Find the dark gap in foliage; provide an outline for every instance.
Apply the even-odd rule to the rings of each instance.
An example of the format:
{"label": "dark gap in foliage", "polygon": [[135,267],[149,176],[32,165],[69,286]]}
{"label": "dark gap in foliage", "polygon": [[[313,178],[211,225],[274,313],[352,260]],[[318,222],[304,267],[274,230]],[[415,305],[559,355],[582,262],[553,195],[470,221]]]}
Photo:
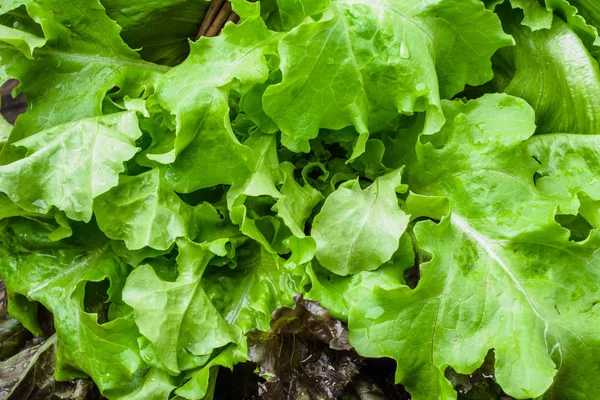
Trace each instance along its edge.
{"label": "dark gap in foliage", "polygon": [[359,399],[396,400],[410,400],[411,396],[402,385],[395,383],[396,362],[392,359],[388,358],[381,358],[377,359],[371,358],[366,358],[360,370],[360,373],[353,383],[354,391],[357,395]]}
{"label": "dark gap in foliage", "polygon": [[248,197],[245,202],[246,207],[248,208],[248,212],[254,217],[266,217],[272,215],[272,208],[275,203],[275,201],[272,197],[265,195],[260,196]]}
{"label": "dark gap in foliage", "polygon": [[41,328],[45,335],[45,336],[49,336],[55,333],[56,331],[54,324],[54,319],[53,315],[45,306],[40,303],[37,303],[37,316],[40,328]]}
{"label": "dark gap in foliage", "polygon": [[419,266],[420,265],[416,264],[414,266],[409,268],[404,271],[404,278],[406,283],[411,289],[415,289],[420,279],[420,271]]}
{"label": "dark gap in foliage", "polygon": [[99,282],[94,282],[90,281],[86,282],[84,301],[84,310],[89,313],[93,313],[97,314],[97,321],[99,325],[109,321],[108,312],[110,304],[108,301],[109,300],[108,291],[110,287],[110,282],[107,278]]}
{"label": "dark gap in foliage", "polygon": [[457,373],[452,367],[448,367],[445,372],[445,376],[452,384],[458,395],[458,400],[515,400],[511,397],[504,393],[495,379],[494,365],[495,359],[493,350],[490,350],[487,355],[482,365],[472,373],[467,375]]}
{"label": "dark gap in foliage", "polygon": [[[126,169],[126,173],[125,174],[129,176],[136,176],[148,171],[152,169],[152,168],[140,165],[141,164],[137,163],[135,158],[132,158],[132,159],[126,162],[125,165]],[[137,142],[135,146],[141,147]],[[142,138],[145,136],[143,134]]]}
{"label": "dark gap in foliage", "polygon": [[580,214],[575,215],[556,215],[555,218],[556,222],[560,224],[564,228],[568,229],[570,232],[570,236],[569,240],[578,242],[587,239],[590,233],[593,228],[585,218]]}
{"label": "dark gap in foliage", "polygon": [[15,98],[13,98],[11,93],[13,89],[19,85],[18,80],[11,79],[3,84],[0,89],[2,98],[1,101],[1,114],[10,124],[14,124],[18,116],[27,110],[27,104],[22,93],[21,93]]}
{"label": "dark gap in foliage", "polygon": [[413,237],[413,249],[415,253],[415,264],[409,268],[404,271],[404,278],[406,283],[411,289],[415,289],[418,285],[421,278],[420,269],[421,265],[428,262],[432,259],[432,255],[428,252],[415,247],[416,240]]}
{"label": "dark gap in foliage", "polygon": [[105,96],[102,101],[102,114],[110,114],[122,112],[126,109],[125,108],[123,102],[123,98],[119,94],[121,88],[117,86],[114,86],[106,92]]}
{"label": "dark gap in foliage", "polygon": [[316,180],[323,175],[323,171],[319,168],[315,167],[316,168],[311,168],[307,174],[305,175],[314,180]]}
{"label": "dark gap in foliage", "polygon": [[236,364],[232,370],[224,367],[219,367],[215,388],[214,400],[256,400],[260,399],[258,392],[259,383],[263,383],[266,381],[255,373],[256,368],[256,364],[249,362]]}
{"label": "dark gap in foliage", "polygon": [[327,147],[327,151],[331,154],[331,158],[341,158],[346,159],[348,156],[348,151],[347,149],[343,147],[341,143],[336,142],[331,144]]}
{"label": "dark gap in foliage", "polygon": [[[553,14],[559,18],[562,19],[563,22],[568,23],[568,18],[564,11],[561,7],[557,7],[553,8]],[[546,2],[541,1],[544,3]]]}
{"label": "dark gap in foliage", "polygon": [[144,8],[135,6],[124,7],[120,0],[101,0],[102,5],[106,8],[107,15],[123,28],[120,35],[124,42],[139,53],[144,60],[167,66],[176,66],[186,59],[190,52],[189,40],[193,40],[197,34],[200,23],[210,2],[196,1],[178,1],[171,5]]}
{"label": "dark gap in foliage", "polygon": [[308,222],[306,222],[304,228],[304,233],[305,235],[309,236],[311,235],[312,225]]}
{"label": "dark gap in foliage", "polygon": [[168,282],[172,282],[176,281],[179,275],[179,271],[176,262],[176,255],[170,256],[168,255],[164,257],[153,258],[151,265],[157,276],[163,280]]}
{"label": "dark gap in foliage", "polygon": [[310,162],[295,170],[295,178],[304,185],[308,184],[313,187],[319,189],[319,186],[325,183],[325,182],[329,177],[329,173],[326,168],[326,166],[319,162]]}
{"label": "dark gap in foliage", "polygon": [[477,99],[488,93],[494,93],[495,91],[491,84],[489,82],[482,85],[476,86],[466,85],[463,91],[455,95],[452,99],[453,100],[461,99],[466,100],[472,100]]}
{"label": "dark gap in foliage", "polygon": [[7,311],[7,297],[6,288],[4,283],[0,278],[0,362],[10,358],[19,352],[25,345],[27,341],[33,339],[31,333],[26,330],[19,321],[10,316]]}
{"label": "dark gap in foliage", "polygon": [[[204,202],[208,202],[212,204],[220,202],[224,198],[225,194],[228,189],[228,186],[222,185],[218,185],[208,188],[200,189],[196,191],[189,193],[176,193],[180,198],[189,205],[196,206]],[[216,211],[221,215],[222,219],[224,219],[223,215],[220,211]]]}
{"label": "dark gap in foliage", "polygon": [[43,30],[40,24],[33,20],[28,13],[25,5],[22,5],[9,11],[0,16],[0,24],[23,32],[32,34],[43,39],[44,35]]}

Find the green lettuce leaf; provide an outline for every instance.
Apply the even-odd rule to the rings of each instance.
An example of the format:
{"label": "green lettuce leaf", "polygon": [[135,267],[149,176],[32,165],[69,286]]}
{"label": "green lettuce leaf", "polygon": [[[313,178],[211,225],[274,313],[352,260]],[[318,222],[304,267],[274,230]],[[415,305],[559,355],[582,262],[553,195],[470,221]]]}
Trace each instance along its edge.
{"label": "green lettuce leaf", "polygon": [[337,129],[353,125],[362,137],[353,156],[361,155],[368,132],[387,127],[397,119],[400,112],[410,114],[417,111],[427,111],[428,117],[427,132],[433,133],[443,124],[444,118],[441,112],[440,97],[450,97],[462,90],[465,84],[478,85],[492,79],[489,58],[498,48],[512,44],[511,39],[503,33],[497,17],[476,1],[452,1],[417,3],[401,0],[376,3],[370,2],[335,1],[319,21],[301,24],[285,36],[279,45],[283,78],[281,83],[267,88],[263,100],[265,111],[281,129],[283,144],[294,151],[309,152],[308,140],[315,138],[320,128]]}
{"label": "green lettuce leaf", "polygon": [[[56,327],[56,352],[43,352],[50,368],[0,366],[0,375],[25,377],[18,390],[38,389],[28,379],[33,374],[50,385],[42,397],[63,397],[86,385],[111,400],[195,400],[259,394],[275,398],[300,396],[404,398],[406,389],[413,399],[499,397],[549,399],[600,399],[600,323],[596,314],[600,281],[600,135],[597,130],[600,83],[599,9],[592,0],[380,0],[288,0],[236,1],[219,6],[229,21],[219,35],[191,42],[210,3],[206,0],[4,0],[0,2],[0,81],[19,79],[11,94],[23,94],[28,106],[13,127],[0,118],[0,279],[6,283],[7,312],[22,324],[0,328],[48,338]],[[247,360],[251,337],[267,338],[258,371],[267,382],[244,378],[243,390],[218,393],[225,386],[239,388],[238,374],[217,374]],[[326,319],[296,319],[303,309],[285,310],[302,297],[306,308]],[[391,371],[369,380],[364,372],[380,364]],[[0,345],[14,355],[23,336]],[[308,333],[324,340],[308,340],[297,332]],[[286,329],[269,331],[283,320]]]}
{"label": "green lettuce leaf", "polygon": [[31,33],[12,28],[0,24],[0,41],[4,42],[13,46],[24,54],[28,58],[33,58],[33,50],[44,45],[45,44],[45,40]]}
{"label": "green lettuce leaf", "polygon": [[[0,152],[7,141],[9,137],[12,127],[4,118],[0,118]],[[0,108],[1,106],[1,100],[0,102]]]}
{"label": "green lettuce leaf", "polygon": [[313,262],[308,268],[311,284],[311,288],[306,295],[306,299],[317,300],[331,311],[333,316],[347,322],[350,310],[358,306],[365,297],[370,297],[369,293],[377,287],[389,290],[401,287],[406,285],[404,272],[415,264],[415,254],[413,250],[413,244],[409,234],[405,233],[401,238],[398,248],[390,260],[374,271],[365,271],[343,277],[333,274],[318,264]]}
{"label": "green lettuce leaf", "polygon": [[444,111],[449,121],[440,133],[423,143],[423,137],[417,142],[415,154],[407,160],[407,179],[413,190],[424,194],[448,197],[452,211],[437,224],[431,221],[418,222],[414,230],[421,250],[431,260],[421,265],[421,279],[414,291],[405,286],[389,290],[376,288],[350,311],[351,342],[363,355],[393,357],[398,361],[397,380],[403,383],[415,399],[428,398],[433,395],[455,399],[455,391],[444,376],[445,367],[450,366],[459,373],[471,373],[483,362],[489,349],[494,349],[496,378],[507,394],[518,398],[539,397],[549,390],[548,396],[556,398],[569,397],[573,387],[583,396],[593,396],[599,389],[592,377],[600,371],[594,355],[600,344],[593,333],[599,322],[593,310],[597,291],[600,236],[595,233],[586,241],[579,243],[569,242],[569,232],[553,220],[559,199],[538,189],[532,179],[539,165],[523,148],[521,144],[533,134],[533,111],[521,100],[501,95],[488,95],[474,102],[444,102]]}
{"label": "green lettuce leaf", "polygon": [[331,3],[329,0],[281,0],[276,2],[278,7],[274,14],[280,19],[282,30],[289,31],[301,23],[309,17],[311,17],[316,20],[321,14],[327,10]]}
{"label": "green lettuce leaf", "polygon": [[108,279],[110,283],[108,293],[110,302],[119,303],[124,282],[129,272],[128,268],[111,250],[110,244],[100,237],[84,237],[77,235],[79,242],[72,240],[55,242],[48,238],[49,231],[46,227],[25,219],[8,219],[0,221],[0,273],[5,281],[9,293],[20,293],[31,300],[40,302],[53,313],[58,342],[55,376],[59,381],[90,376],[106,396],[113,396],[126,393],[137,386],[136,377],[143,364],[137,345],[138,332],[133,320],[120,318],[99,325],[97,315],[84,311],[84,300],[87,282],[98,282]]}
{"label": "green lettuce leaf", "polygon": [[235,364],[242,362],[247,360],[247,350],[245,346],[228,346],[205,365],[197,370],[191,378],[183,385],[175,391],[177,395],[189,400],[199,400],[207,398],[211,398],[214,394],[214,386],[216,381],[217,373],[219,367],[225,367],[231,370]]}
{"label": "green lettuce leaf", "polygon": [[[225,241],[197,244],[185,239],[178,239],[179,255],[177,259],[179,274],[175,281],[166,281],[158,276],[151,265],[139,266],[129,277],[123,293],[123,300],[135,310],[136,322],[141,332],[150,342],[162,367],[171,373],[176,373],[190,366],[201,366],[201,357],[210,355],[213,351],[230,343],[241,343],[244,334],[254,328],[264,329],[269,325],[271,312],[280,306],[290,304],[299,289],[296,278],[284,269],[279,256],[265,251],[256,244],[244,249],[239,249],[238,264],[233,271],[208,265],[215,255],[226,256]],[[172,336],[163,334],[172,331]]]}
{"label": "green lettuce leaf", "polygon": [[[252,151],[241,144],[232,131],[229,119],[229,106],[228,101],[230,89],[235,80],[237,91],[247,90],[253,85],[264,81],[269,77],[265,56],[276,35],[268,30],[257,14],[240,25],[229,25],[219,37],[201,39],[192,45],[191,53],[186,61],[169,72],[157,84],[157,90],[154,100],[162,108],[175,116],[176,134],[163,137],[147,152],[148,159],[164,164],[165,178],[177,191],[188,192],[220,184],[231,184],[245,176],[247,163],[252,159]],[[201,76],[200,81],[190,81],[189,76]]]}
{"label": "green lettuce leaf", "polygon": [[250,242],[238,250],[237,265],[233,270],[211,269],[204,274],[203,285],[212,302],[229,323],[237,327],[244,334],[253,329],[267,330],[270,322],[272,312],[280,307],[292,305],[294,296],[301,291],[301,277],[287,270],[281,257],[266,250],[254,242]]}
{"label": "green lettuce leaf", "polygon": [[301,238],[305,237],[304,229],[306,222],[311,215],[314,207],[324,199],[323,195],[317,190],[306,183],[302,186],[294,179],[294,165],[288,162],[285,162],[280,165],[285,175],[284,181],[280,191],[281,196],[274,207],[278,214],[296,237]]}
{"label": "green lettuce leaf", "polygon": [[[510,3],[513,8],[520,8],[523,12],[524,17],[522,23],[533,31],[537,31],[543,29],[551,29],[555,15],[567,22],[570,26],[592,50],[594,46],[600,45],[600,39],[598,36],[598,18],[600,15],[600,10],[594,5],[592,1],[584,0],[547,0],[544,2],[545,6],[536,0],[510,0]],[[496,0],[491,2],[491,7],[502,3],[502,1]]]}
{"label": "green lettuce leaf", "polygon": [[516,47],[501,49],[494,58],[494,65],[496,70],[495,89],[525,99],[536,110],[537,133],[569,133],[592,134],[598,133],[598,121],[600,117],[600,98],[597,94],[600,89],[600,71],[597,64],[573,29],[559,18],[554,18],[552,26],[547,30],[531,31],[528,27],[521,25],[513,13],[507,13],[503,18],[507,31],[515,37]]}
{"label": "green lettuce leaf", "polygon": [[539,176],[536,181],[536,187],[543,192],[554,195],[563,200],[559,205],[558,211],[562,214],[581,214],[591,227],[600,229],[600,157],[597,152],[600,145],[600,135],[553,134],[534,137],[526,143],[528,153],[540,163],[538,171]]}
{"label": "green lettuce leaf", "polygon": [[137,389],[126,395],[120,397],[121,400],[168,400],[171,394],[176,387],[174,383],[174,379],[166,372],[160,369],[152,368],[147,373],[142,384]]}
{"label": "green lettuce leaf", "polygon": [[[184,202],[171,190],[165,186],[157,168],[136,176],[123,176],[120,180],[119,185],[98,198],[94,204],[94,211],[99,227],[109,238],[117,240],[124,240],[127,247],[132,250],[138,250],[146,246],[158,250],[166,250],[173,244],[178,237],[195,237],[197,228],[195,222],[195,213],[194,208]],[[213,211],[212,216],[216,221],[220,221],[217,213]]]}
{"label": "green lettuce leaf", "polygon": [[123,300],[135,310],[135,321],[140,331],[151,343],[158,359],[166,371],[173,373],[180,373],[180,366],[191,363],[190,359],[211,354],[213,349],[241,339],[241,332],[226,321],[214,307],[201,285],[201,278],[210,260],[216,252],[221,255],[226,255],[223,242],[199,245],[185,239],[179,239],[178,244],[179,249],[178,264],[179,274],[175,282],[165,281],[158,276],[152,266],[148,264],[136,268],[131,274],[123,291]]}
{"label": "green lettuce leaf", "polygon": [[396,193],[402,189],[401,180],[402,170],[396,170],[376,180],[365,190],[361,189],[359,181],[349,181],[343,184],[327,198],[320,213],[315,217],[312,230],[312,236],[316,242],[316,258],[325,268],[339,275],[346,275],[375,269],[390,259],[398,247],[399,240],[408,225],[409,217],[400,209]]}
{"label": "green lettuce leaf", "polygon": [[27,156],[8,165],[0,166],[0,190],[8,195],[13,202],[27,211],[42,213],[47,213],[53,205],[63,211],[70,219],[87,221],[91,220],[93,200],[118,184],[118,174],[125,170],[124,162],[132,158],[138,151],[135,142],[141,135],[135,114],[131,112],[126,112],[81,120],[50,128],[11,144],[24,147],[29,151]]}
{"label": "green lettuce leaf", "polygon": [[[115,95],[137,97],[146,89],[150,89],[154,80],[168,68],[143,61],[136,52],[127,47],[119,36],[120,27],[108,17],[98,0],[76,0],[66,3],[56,0],[11,0],[0,7],[0,15],[26,9],[26,13],[20,13],[0,22],[4,26],[12,21],[30,34],[45,38],[45,45],[35,49],[33,61],[12,45],[0,42],[1,70],[8,76],[19,79],[22,83],[17,89],[24,94],[29,106],[28,112],[21,116],[11,134],[9,142],[14,143],[32,134],[62,124],[102,115],[102,102],[107,92],[114,88],[118,89]],[[22,153],[12,146],[4,146],[0,158],[0,163],[7,163],[18,158]]]}

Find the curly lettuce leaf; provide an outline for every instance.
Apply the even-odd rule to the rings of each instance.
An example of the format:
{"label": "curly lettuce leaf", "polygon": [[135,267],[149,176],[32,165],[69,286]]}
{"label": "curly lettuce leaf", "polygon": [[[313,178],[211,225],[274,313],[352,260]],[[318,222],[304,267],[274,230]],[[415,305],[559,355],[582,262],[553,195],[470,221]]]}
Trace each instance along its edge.
{"label": "curly lettuce leaf", "polygon": [[404,274],[406,270],[415,264],[415,254],[412,241],[409,234],[405,233],[401,238],[397,249],[391,259],[374,271],[364,271],[352,275],[340,276],[333,274],[314,261],[308,268],[308,275],[310,276],[311,286],[305,297],[311,300],[317,300],[331,311],[333,316],[347,322],[350,310],[360,304],[363,298],[368,297],[368,293],[378,287],[388,290],[407,285]]}
{"label": "curly lettuce leaf", "polygon": [[1,25],[0,26],[0,41],[13,46],[24,54],[29,59],[33,58],[33,50],[44,45],[46,41],[32,33]]}
{"label": "curly lettuce leaf", "polygon": [[[596,46],[600,45],[600,39],[598,36],[598,18],[600,15],[600,10],[595,6],[593,1],[583,0],[547,0],[542,4],[536,0],[510,0],[510,5],[514,8],[518,8],[522,10],[523,14],[522,24],[528,27],[533,31],[551,28],[556,17],[563,19],[581,38],[591,50]],[[492,7],[502,3],[500,0],[495,0],[488,4]]]}
{"label": "curly lettuce leaf", "polygon": [[412,157],[407,158],[407,179],[412,190],[429,195],[448,197],[452,211],[438,223],[431,221],[418,222],[413,230],[421,250],[431,260],[421,265],[421,279],[414,291],[405,286],[393,289],[375,288],[350,313],[351,342],[359,353],[369,356],[386,356],[398,359],[397,380],[404,384],[415,399],[430,398],[432,393],[444,398],[456,398],[456,393],[443,374],[448,365],[460,373],[471,373],[482,363],[488,351],[494,349],[496,379],[507,394],[519,398],[538,397],[547,392],[550,397],[569,397],[575,387],[580,396],[592,396],[600,390],[592,377],[600,373],[594,356],[600,347],[594,331],[599,322],[593,308],[597,291],[600,237],[595,233],[582,243],[569,242],[569,232],[553,220],[560,199],[537,188],[533,178],[539,165],[521,146],[533,133],[533,110],[522,100],[502,95],[488,95],[470,103],[444,102],[444,111],[448,121],[442,131],[428,140],[421,136]]}
{"label": "curly lettuce leaf", "polygon": [[278,215],[285,223],[295,236],[302,239],[306,236],[304,232],[306,220],[311,216],[313,209],[325,198],[320,192],[308,184],[301,185],[294,179],[294,165],[288,162],[283,162],[280,167],[283,171],[285,175],[284,181],[280,190],[280,197],[274,207]]}
{"label": "curly lettuce leaf", "polygon": [[135,113],[126,112],[80,120],[50,128],[11,144],[11,146],[26,147],[29,153],[23,158],[0,167],[0,191],[5,192],[13,202],[27,211],[47,214],[52,205],[65,212],[68,217],[75,220],[89,221],[92,216],[92,208],[94,199],[118,184],[118,174],[125,170],[124,162],[132,158],[139,151],[134,142],[143,134],[139,129]]}
{"label": "curly lettuce leaf", "polygon": [[138,267],[131,274],[123,291],[123,300],[134,309],[136,317],[135,321],[140,331],[151,343],[158,359],[166,371],[172,374],[180,373],[180,365],[192,363],[189,359],[210,354],[214,349],[239,340],[242,336],[238,329],[228,325],[226,320],[216,310],[201,285],[201,279],[210,259],[216,254],[225,255],[224,242],[199,245],[182,238],[178,242],[179,254],[177,259],[179,275],[174,282],[165,281],[158,276],[152,266],[147,264]]}
{"label": "curly lettuce leaf", "polygon": [[492,78],[489,59],[497,48],[509,45],[513,42],[502,30],[497,17],[477,1],[434,1],[418,3],[392,0],[380,2],[334,1],[319,21],[303,23],[286,35],[278,45],[283,77],[281,83],[268,87],[263,98],[265,111],[281,129],[283,145],[294,151],[309,152],[308,141],[316,137],[320,128],[337,129],[352,125],[362,137],[356,146],[354,158],[362,153],[367,134],[371,131],[388,127],[396,121],[399,113],[409,114],[419,111],[427,111],[428,117],[427,132],[434,133],[444,122],[439,99],[450,97],[462,90],[465,84],[478,85]]}
{"label": "curly lettuce leaf", "polygon": [[395,192],[402,190],[401,179],[402,170],[396,170],[375,180],[373,184],[363,191],[359,181],[349,181],[344,183],[327,198],[319,214],[315,217],[311,234],[316,242],[316,257],[323,267],[339,275],[346,275],[375,269],[390,259],[398,247],[399,240],[408,225],[409,217],[400,208]]}
{"label": "curly lettuce leaf", "polygon": [[301,289],[301,277],[288,270],[281,257],[266,250],[254,242],[250,242],[246,245],[237,249],[238,257],[237,265],[233,270],[211,269],[204,274],[203,285],[211,300],[229,323],[237,327],[245,334],[254,329],[264,330],[268,329],[272,312],[280,307],[287,306],[293,303],[293,298]]}
{"label": "curly lettuce leaf", "polygon": [[[265,81],[269,73],[265,57],[276,35],[268,30],[259,16],[255,15],[240,25],[228,25],[219,37],[203,38],[192,44],[191,54],[186,61],[172,70],[157,82],[157,89],[153,101],[175,117],[176,131],[174,135],[165,135],[145,154],[149,160],[168,165],[164,167],[165,178],[177,191],[188,192],[220,184],[231,184],[244,177],[253,152],[240,143],[233,133],[229,119],[229,93],[234,81],[238,91],[247,90],[255,84]],[[194,75],[199,78],[190,80]]]}
{"label": "curly lettuce leaf", "polygon": [[[94,204],[94,214],[100,228],[109,238],[124,241],[128,249],[137,250],[148,247],[158,250],[166,250],[180,237],[195,238],[197,234],[196,209],[183,201],[172,190],[165,186],[158,169],[153,169],[136,176],[122,176],[119,185],[98,198]],[[215,223],[220,222],[218,214],[213,209],[211,216]]]}
{"label": "curly lettuce leaf", "polygon": [[594,134],[598,133],[600,114],[600,98],[597,94],[600,90],[600,72],[597,62],[589,53],[580,38],[570,26],[558,18],[554,18],[550,29],[534,31],[520,24],[514,13],[505,13],[502,18],[508,32],[515,37],[516,47],[501,49],[494,58],[494,65],[496,72],[494,86],[497,90],[526,99],[536,112],[537,133],[563,133]]}
{"label": "curly lettuce leaf", "polygon": [[99,325],[97,314],[87,312],[83,307],[87,282],[98,282],[108,279],[111,285],[108,290],[109,302],[120,303],[122,288],[130,269],[112,252],[110,244],[100,237],[85,237],[79,234],[77,241],[72,239],[56,242],[48,238],[49,228],[27,219],[8,219],[0,221],[0,271],[9,293],[20,293],[30,300],[40,302],[53,313],[58,342],[55,376],[58,380],[91,377],[105,395],[113,397],[126,393],[137,386],[136,377],[144,365],[137,346],[138,331],[132,319],[118,318]]}
{"label": "curly lettuce leaf", "polygon": [[[24,94],[29,106],[28,111],[19,118],[10,136],[9,143],[14,143],[34,133],[62,124],[102,115],[102,101],[110,90],[117,88],[115,95],[123,97],[127,95],[134,98],[153,86],[153,82],[168,68],[144,61],[122,41],[119,35],[120,27],[107,16],[104,9],[97,0],[76,0],[65,2],[54,0],[11,0],[0,7],[0,24],[5,26],[9,23],[23,27],[23,31],[44,38],[46,44],[35,49],[31,60],[14,46],[0,42],[1,68],[6,76],[19,79],[21,83],[17,90]],[[0,158],[0,163],[6,164],[22,156],[22,151],[12,146],[4,146]],[[27,10],[12,15],[16,11]]]}
{"label": "curly lettuce leaf", "polygon": [[203,366],[197,370],[187,382],[174,392],[182,398],[190,400],[201,400],[207,398],[211,398],[214,394],[214,389],[217,373],[219,367],[225,367],[231,369],[236,364],[247,360],[247,350],[245,346],[228,346],[222,351]]}
{"label": "curly lettuce leaf", "polygon": [[241,250],[236,268],[230,271],[225,267],[214,270],[209,261],[216,255],[223,256],[227,255],[226,240],[199,244],[180,238],[177,242],[179,250],[177,260],[179,273],[175,281],[168,281],[158,276],[154,268],[148,264],[138,267],[129,277],[123,292],[123,300],[135,310],[136,322],[141,332],[149,341],[159,361],[159,367],[173,373],[201,365],[202,357],[210,355],[214,350],[231,343],[241,343],[245,333],[254,328],[264,329],[269,324],[271,312],[280,306],[288,304],[299,289],[295,278],[285,271],[279,256],[265,251],[257,243]]}
{"label": "curly lettuce leaf", "polygon": [[146,374],[142,383],[137,389],[123,396],[120,396],[119,399],[124,400],[168,400],[171,398],[171,394],[176,387],[174,381],[176,380],[166,372],[156,368],[151,368]]}
{"label": "curly lettuce leaf", "polygon": [[536,181],[536,187],[543,192],[556,196],[563,200],[559,205],[558,211],[562,214],[573,215],[580,214],[588,223],[590,227],[600,228],[600,157],[598,150],[600,143],[600,135],[553,134],[534,137],[527,141],[526,145],[528,153],[538,161],[540,165],[537,172],[539,176]]}

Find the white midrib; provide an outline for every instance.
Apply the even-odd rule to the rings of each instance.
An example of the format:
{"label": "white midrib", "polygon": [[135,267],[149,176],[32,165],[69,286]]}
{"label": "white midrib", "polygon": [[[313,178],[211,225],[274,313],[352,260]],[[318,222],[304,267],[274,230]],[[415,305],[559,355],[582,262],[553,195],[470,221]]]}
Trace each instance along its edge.
{"label": "white midrib", "polygon": [[451,214],[451,222],[468,236],[477,242],[502,269],[512,282],[517,290],[521,293],[528,303],[534,313],[544,324],[544,339],[547,351],[548,350],[547,339],[547,335],[549,327],[548,321],[543,317],[534,301],[530,297],[525,289],[510,269],[509,265],[499,255],[494,248],[493,243],[494,241],[478,232],[471,227],[465,219],[455,214]]}

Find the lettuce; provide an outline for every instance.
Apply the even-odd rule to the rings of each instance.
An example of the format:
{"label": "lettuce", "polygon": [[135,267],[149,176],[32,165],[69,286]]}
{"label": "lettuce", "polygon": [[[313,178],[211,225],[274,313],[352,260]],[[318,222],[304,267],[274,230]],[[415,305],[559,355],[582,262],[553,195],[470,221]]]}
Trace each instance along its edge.
{"label": "lettuce", "polygon": [[451,373],[470,374],[492,359],[495,381],[512,398],[581,399],[600,398],[600,320],[595,306],[600,300],[600,71],[598,67],[600,8],[591,0],[534,1],[458,0],[330,0],[232,1],[241,23],[227,23],[220,36],[193,41],[207,1],[9,0],[0,4],[0,79],[16,78],[29,106],[13,127],[0,120],[0,276],[7,286],[10,314],[35,335],[44,335],[37,313],[44,308],[52,312],[56,334],[51,340],[56,380],[91,378],[108,399],[212,399],[218,370],[249,360],[247,336],[268,338],[273,312],[294,305],[298,295],[317,302],[348,325],[349,344],[361,356],[396,360],[396,380],[416,399],[457,399]]}

